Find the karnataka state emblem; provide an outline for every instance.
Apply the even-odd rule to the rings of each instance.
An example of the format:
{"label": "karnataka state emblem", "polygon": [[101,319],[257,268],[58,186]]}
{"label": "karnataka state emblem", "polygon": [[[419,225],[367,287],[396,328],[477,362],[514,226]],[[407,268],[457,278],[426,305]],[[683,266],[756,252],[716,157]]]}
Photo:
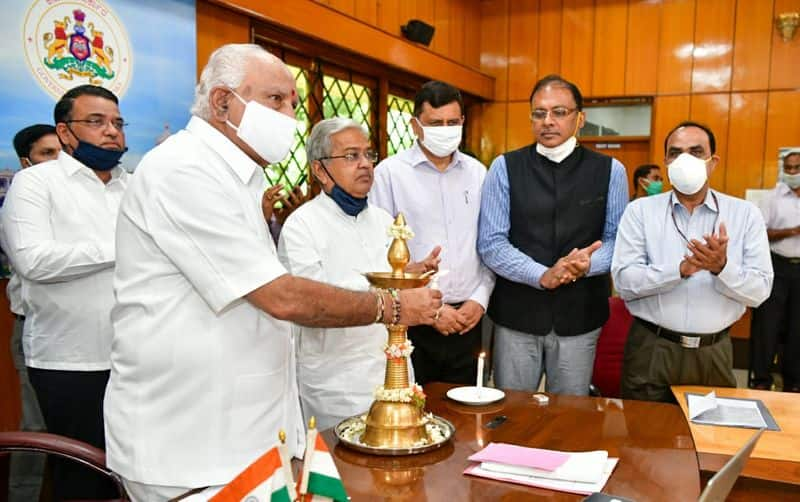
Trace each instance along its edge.
{"label": "karnataka state emblem", "polygon": [[23,28],[23,41],[28,65],[35,79],[49,94],[58,99],[69,89],[82,84],[91,84],[106,87],[120,97],[124,95],[130,82],[132,70],[132,54],[126,30],[107,4],[99,0],[37,0],[32,3],[25,18]]}

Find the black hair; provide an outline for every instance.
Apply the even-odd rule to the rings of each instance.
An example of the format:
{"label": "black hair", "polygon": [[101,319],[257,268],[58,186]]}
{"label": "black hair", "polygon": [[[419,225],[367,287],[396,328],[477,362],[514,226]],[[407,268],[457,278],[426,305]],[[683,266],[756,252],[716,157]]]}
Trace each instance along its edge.
{"label": "black hair", "polygon": [[708,126],[694,121],[683,121],[672,129],[666,136],[664,142],[664,154],[667,155],[667,149],[668,141],[672,134],[679,129],[685,127],[695,127],[704,131],[707,135],[709,142],[709,146],[711,155],[716,154],[716,143],[714,134]]}
{"label": "black hair", "polygon": [[660,170],[660,166],[655,164],[644,164],[636,168],[633,175],[633,180],[634,190],[639,186],[638,183],[640,179],[645,178],[649,175],[652,170],[656,169]]}
{"label": "black hair", "polygon": [[433,108],[439,108],[453,102],[458,102],[461,113],[464,116],[464,106],[462,97],[460,91],[452,85],[439,81],[429,81],[423,85],[415,97],[413,115],[418,118],[422,112],[423,104],[428,103]]}
{"label": "black hair", "polygon": [[24,128],[17,132],[13,139],[13,145],[18,157],[23,158],[29,157],[32,146],[35,143],[44,136],[51,134],[56,134],[55,126],[44,124],[36,124]]}
{"label": "black hair", "polygon": [[583,97],[577,85],[556,74],[550,74],[539,80],[534,86],[529,98],[529,103],[532,104],[535,94],[545,87],[552,85],[559,87],[564,87],[570,91],[575,101],[577,110],[581,111],[583,108]]}
{"label": "black hair", "polygon": [[112,101],[118,105],[119,101],[116,95],[107,89],[99,86],[85,84],[73,88],[66,92],[55,105],[54,112],[54,124],[64,123],[69,120],[75,99],[81,96],[87,95],[100,97]]}

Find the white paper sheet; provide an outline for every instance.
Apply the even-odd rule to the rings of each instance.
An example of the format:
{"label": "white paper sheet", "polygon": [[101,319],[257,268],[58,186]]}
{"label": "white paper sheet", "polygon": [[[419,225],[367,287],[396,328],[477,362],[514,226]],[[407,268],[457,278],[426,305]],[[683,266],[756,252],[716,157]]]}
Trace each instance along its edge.
{"label": "white paper sheet", "polygon": [[690,419],[693,423],[712,425],[733,426],[760,428],[766,428],[767,426],[756,401],[746,400],[717,398],[714,391],[704,396],[687,394],[688,406],[688,412]]}
{"label": "white paper sheet", "polygon": [[619,459],[615,458],[608,458],[605,464],[602,477],[597,483],[585,483],[541,478],[529,476],[495,472],[481,469],[480,464],[477,463],[467,468],[463,473],[466,474],[525,485],[577,494],[586,495],[596,492],[601,492],[608,481]]}
{"label": "white paper sheet", "polygon": [[608,451],[594,451],[590,452],[571,453],[566,462],[552,471],[528,467],[511,465],[494,462],[485,462],[481,463],[481,469],[499,473],[527,476],[547,479],[588,483],[596,483],[602,480],[608,455]]}

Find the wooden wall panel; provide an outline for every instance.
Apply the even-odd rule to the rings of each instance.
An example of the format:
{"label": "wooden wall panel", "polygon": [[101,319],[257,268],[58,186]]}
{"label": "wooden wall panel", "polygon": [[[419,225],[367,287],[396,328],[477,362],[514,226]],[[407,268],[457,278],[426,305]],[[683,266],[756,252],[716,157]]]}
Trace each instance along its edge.
{"label": "wooden wall panel", "polygon": [[507,151],[506,135],[507,137],[508,103],[504,102],[496,102],[482,105],[482,119],[481,128],[480,151],[479,157],[488,165],[495,157]]}
{"label": "wooden wall panel", "polygon": [[741,90],[766,89],[768,84],[772,33],[774,29],[772,0],[746,1],[739,0],[737,3],[733,61],[732,90],[736,91]]}
{"label": "wooden wall panel", "polygon": [[561,31],[559,35],[561,42],[561,75],[574,83],[586,94],[591,89],[593,66],[594,18],[594,0],[563,0],[563,15]]}
{"label": "wooden wall panel", "polygon": [[495,101],[506,101],[508,97],[508,64],[509,0],[483,0],[481,4],[481,45],[480,70],[495,78]]}
{"label": "wooden wall panel", "polygon": [[664,166],[664,151],[663,146],[666,134],[680,122],[689,119],[690,113],[690,95],[676,95],[674,96],[662,96],[654,98],[653,109],[653,126],[651,134],[651,162],[657,164]]}
{"label": "wooden wall panel", "polygon": [[544,0],[540,2],[538,36],[539,40],[538,51],[538,79],[550,74],[557,74],[561,72],[561,45],[560,40],[563,35],[562,30],[562,4],[561,0]]}
{"label": "wooden wall panel", "polygon": [[466,10],[462,1],[453,0],[450,6],[450,49],[449,54],[444,54],[458,62],[464,62],[465,56],[465,14]]}
{"label": "wooden wall panel", "polygon": [[466,8],[464,29],[465,35],[465,44],[464,42],[465,51],[464,64],[476,68],[480,68],[481,39],[480,36],[480,2],[468,2]]}
{"label": "wooden wall panel", "polygon": [[197,52],[197,74],[198,78],[213,51],[225,43],[243,43],[250,42],[250,21],[248,17],[230,11],[221,7],[204,2],[197,2],[196,8]]}
{"label": "wooden wall panel", "polygon": [[[773,27],[770,75],[770,89],[783,89],[800,87],[800,71],[798,71],[797,64],[800,59],[800,33],[796,33],[793,39],[789,42],[784,42],[777,31]],[[800,0],[775,0],[774,7],[774,13],[777,17],[779,13],[800,11]]]}
{"label": "wooden wall panel", "polygon": [[625,94],[630,95],[642,95],[655,94],[658,80],[658,69],[655,62],[659,49],[659,42],[661,7],[661,1],[643,0],[630,0],[628,6],[625,74]]}
{"label": "wooden wall panel", "polygon": [[715,135],[716,143],[716,152],[721,158],[710,178],[710,186],[715,189],[725,191],[725,173],[729,163],[724,154],[727,150],[728,138],[730,103],[730,93],[718,93],[716,94],[696,94],[691,96],[690,115],[691,120],[701,123],[709,127]]}
{"label": "wooden wall panel", "polygon": [[378,4],[378,0],[356,0],[355,4],[354,15],[356,18],[373,26],[378,26],[377,18]]}
{"label": "wooden wall panel", "polygon": [[405,23],[405,19],[401,21],[400,14],[400,8],[401,0],[378,0],[377,7],[377,27],[394,35],[401,36],[400,26]]}
{"label": "wooden wall panel", "polygon": [[731,93],[728,147],[725,156],[728,166],[725,179],[725,192],[732,195],[743,198],[747,188],[761,188],[764,154],[764,140],[766,131],[767,93],[763,92],[757,93]]}
{"label": "wooden wall panel", "polygon": [[626,51],[622,49],[626,46],[628,18],[628,12],[627,3],[616,0],[596,0],[595,9],[593,64],[592,86],[584,91],[589,95],[596,96],[619,96],[624,94],[625,90]]}
{"label": "wooden wall panel", "polygon": [[695,0],[664,0],[661,10],[661,16],[658,59],[657,64],[661,70],[658,74],[657,90],[658,94],[668,94],[689,93],[691,88],[693,43],[695,19]]}
{"label": "wooden wall panel", "polygon": [[507,133],[506,149],[511,150],[516,149],[532,143],[534,138],[532,129],[532,125],[529,116],[530,110],[530,106],[527,100],[522,102],[510,102],[508,108]]}
{"label": "wooden wall panel", "polygon": [[320,3],[326,4],[340,12],[347,15],[355,16],[356,6],[356,0],[324,0]]}
{"label": "wooden wall panel", "polygon": [[539,0],[515,0],[510,3],[509,45],[508,84],[508,101],[523,101],[527,102],[532,88],[537,79],[537,59],[539,39],[531,28],[538,26]]}
{"label": "wooden wall panel", "polygon": [[778,166],[777,159],[779,147],[800,146],[800,91],[777,91],[769,93],[767,112],[767,129],[764,154],[763,187],[770,188],[774,186],[777,180],[777,172]]}
{"label": "wooden wall panel", "polygon": [[434,4],[435,28],[436,29],[431,47],[431,49],[440,54],[451,54],[451,8],[451,0],[433,0]]}
{"label": "wooden wall panel", "polygon": [[697,3],[698,11],[695,25],[692,80],[692,92],[714,92],[730,90],[733,54],[734,16],[736,0],[704,0]]}

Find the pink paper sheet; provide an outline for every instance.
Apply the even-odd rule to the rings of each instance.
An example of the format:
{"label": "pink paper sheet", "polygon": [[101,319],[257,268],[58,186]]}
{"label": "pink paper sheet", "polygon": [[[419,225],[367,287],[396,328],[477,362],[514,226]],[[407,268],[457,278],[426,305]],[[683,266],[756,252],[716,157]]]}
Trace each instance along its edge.
{"label": "pink paper sheet", "polygon": [[493,462],[517,466],[521,466],[551,471],[555,470],[566,462],[569,457],[568,453],[556,451],[525,447],[510,444],[500,443],[489,443],[485,448],[469,457],[468,460],[476,462]]}

